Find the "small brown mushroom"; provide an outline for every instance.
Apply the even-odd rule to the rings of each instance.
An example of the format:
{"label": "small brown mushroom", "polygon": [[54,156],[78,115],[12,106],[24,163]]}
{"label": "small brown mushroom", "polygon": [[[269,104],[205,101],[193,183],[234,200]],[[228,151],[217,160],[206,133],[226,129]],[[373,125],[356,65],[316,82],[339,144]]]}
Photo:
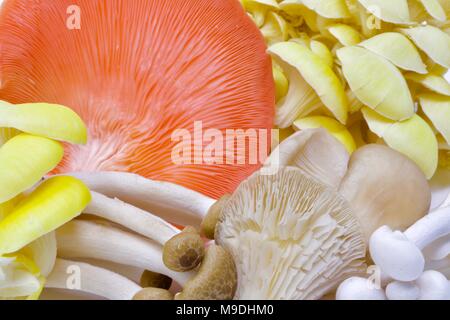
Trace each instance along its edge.
{"label": "small brown mushroom", "polygon": [[187,282],[184,287],[182,292],[175,295],[175,300],[230,300],[234,297],[237,286],[237,273],[235,264],[232,256],[222,247],[216,245],[212,245],[207,249],[205,257],[196,276]]}
{"label": "small brown mushroom", "polygon": [[173,294],[169,291],[164,289],[158,288],[144,288],[136,294],[133,298],[133,300],[173,300]]}
{"label": "small brown mushroom", "polygon": [[142,275],[140,281],[140,285],[144,288],[156,288],[169,290],[172,285],[173,280],[169,277],[165,275],[154,272],[147,270],[145,270]]}
{"label": "small brown mushroom", "polygon": [[203,259],[205,253],[204,244],[198,232],[193,227],[187,227],[184,231],[172,238],[165,244],[163,252],[163,260],[165,265],[171,270],[179,272],[184,272],[192,270],[198,266]]}
{"label": "small brown mushroom", "polygon": [[203,220],[201,226],[202,234],[203,234],[209,239],[214,239],[215,237],[215,232],[216,226],[221,217],[222,211],[223,208],[230,197],[230,195],[225,195],[220,199],[210,208],[208,213],[204,219]]}

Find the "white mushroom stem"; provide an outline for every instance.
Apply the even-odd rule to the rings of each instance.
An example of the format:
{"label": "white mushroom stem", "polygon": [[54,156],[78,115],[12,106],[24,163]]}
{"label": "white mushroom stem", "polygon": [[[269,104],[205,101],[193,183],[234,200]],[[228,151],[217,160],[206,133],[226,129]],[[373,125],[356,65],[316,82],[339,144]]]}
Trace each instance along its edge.
{"label": "white mushroom stem", "polygon": [[143,289],[132,281],[120,275],[105,269],[101,268],[85,263],[70,261],[61,259],[57,259],[53,270],[46,282],[46,288],[73,290],[85,292],[111,300],[131,300],[136,293]]}
{"label": "white mushroom stem", "polygon": [[86,213],[94,215],[116,223],[158,242],[162,245],[181,232],[181,231],[159,217],[148,212],[128,204],[118,199],[113,199],[96,192],[91,192],[92,197],[92,201],[84,211]]}
{"label": "white mushroom stem", "polygon": [[437,210],[431,213],[423,218],[417,222],[407,230],[404,233],[407,238],[415,244],[418,248],[423,249],[430,244],[436,240],[449,234],[450,234],[450,207],[445,207]]}
{"label": "white mushroom stem", "polygon": [[444,259],[448,256],[450,255],[450,234],[440,238],[428,246],[424,249],[424,254],[427,260],[436,261]]}
{"label": "white mushroom stem", "polygon": [[116,197],[128,203],[135,205],[140,208],[151,212],[163,218],[164,220],[184,225],[191,225],[198,226],[202,220],[208,213],[209,210],[217,201],[194,191],[172,183],[163,182],[151,180],[131,173],[107,172],[98,172],[96,173],[72,173],[71,175],[83,181],[92,190],[101,193],[110,197]]}
{"label": "white mushroom stem", "polygon": [[148,270],[167,275],[183,286],[194,274],[190,272],[182,273],[171,271],[164,265],[162,255],[162,247],[158,244],[152,241],[137,235],[105,225],[87,221],[75,220],[65,225],[61,228],[57,230],[58,252],[59,256],[70,259],[85,258],[104,260]]}
{"label": "white mushroom stem", "polygon": [[386,300],[386,296],[383,290],[379,288],[374,287],[372,283],[367,279],[359,277],[352,277],[342,282],[337,291],[336,296],[336,300]]}

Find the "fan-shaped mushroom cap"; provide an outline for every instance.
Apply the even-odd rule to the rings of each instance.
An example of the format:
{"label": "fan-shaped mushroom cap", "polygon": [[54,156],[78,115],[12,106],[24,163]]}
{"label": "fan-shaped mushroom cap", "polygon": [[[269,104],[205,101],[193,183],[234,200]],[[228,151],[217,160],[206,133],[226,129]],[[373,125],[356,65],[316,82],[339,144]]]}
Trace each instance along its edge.
{"label": "fan-shaped mushroom cap", "polygon": [[343,145],[339,141],[329,134],[323,129],[310,129],[303,130],[294,134],[280,144],[266,161],[265,166],[269,168],[274,166],[285,167],[289,166],[296,167],[306,174],[323,183],[337,188],[341,182],[346,173],[350,156]]}
{"label": "fan-shaped mushroom cap", "polygon": [[236,263],[238,272],[238,288],[236,298],[241,299],[316,299],[321,297],[343,280],[357,273],[364,272],[365,243],[359,225],[345,200],[332,189],[304,175],[298,168],[283,168],[275,175],[263,175],[256,173],[241,185],[233,195],[224,209],[222,218],[217,227],[216,234],[216,241],[230,251]]}
{"label": "fan-shaped mushroom cap", "polygon": [[[175,129],[186,129],[193,133],[194,121],[202,121],[204,129],[271,129],[275,107],[275,95],[271,62],[262,36],[237,0],[76,0],[31,1],[27,0],[6,0],[3,5],[0,17],[1,69],[0,99],[16,104],[37,101],[57,103],[70,107],[80,115],[88,127],[89,139],[87,146],[68,146],[65,159],[57,172],[80,171],[127,171],[158,180],[173,182],[214,197],[233,191],[239,183],[257,169],[260,165],[175,165],[171,158],[172,151],[178,142],[171,139]],[[81,28],[75,29],[78,11]],[[211,142],[204,141],[205,147]]]}
{"label": "fan-shaped mushroom cap", "polygon": [[359,149],[351,157],[348,171],[341,184],[339,191],[349,202],[358,218],[367,241],[373,232],[381,226],[386,225],[396,230],[404,230],[422,217],[428,212],[431,201],[431,192],[426,178],[418,166],[402,154],[382,145],[369,145]]}

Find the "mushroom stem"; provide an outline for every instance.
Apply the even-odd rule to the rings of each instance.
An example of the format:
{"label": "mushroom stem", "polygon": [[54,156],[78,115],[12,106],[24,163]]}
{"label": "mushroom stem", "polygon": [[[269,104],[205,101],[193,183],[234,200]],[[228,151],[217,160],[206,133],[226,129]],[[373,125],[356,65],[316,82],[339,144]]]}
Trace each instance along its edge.
{"label": "mushroom stem", "polygon": [[193,225],[198,226],[203,219],[208,213],[210,209],[217,201],[199,193],[172,183],[150,180],[135,174],[116,172],[95,172],[83,173],[81,172],[69,174],[78,178],[88,185],[91,190],[101,193],[109,197],[116,197],[126,202],[153,213],[168,221],[184,225]]}
{"label": "mushroom stem", "polygon": [[167,268],[163,262],[163,252],[161,246],[153,242],[138,235],[132,234],[116,228],[88,221],[75,220],[65,225],[57,231],[58,251],[58,255],[64,258],[74,259],[79,258],[86,258],[104,260],[149,270],[169,276],[182,285],[188,281],[193,275],[191,272],[183,273],[175,272]]}
{"label": "mushroom stem", "polygon": [[102,194],[95,192],[91,192],[92,197],[92,201],[84,211],[84,213],[91,214],[105,219],[121,225],[133,231],[151,239],[163,245],[172,238],[181,232],[181,231],[169,223],[158,217],[148,212],[128,204],[118,199],[112,199]]}
{"label": "mushroom stem", "polygon": [[118,199],[112,199],[96,192],[92,192],[92,203],[86,208],[84,212],[98,216],[121,225],[135,232],[158,242],[164,246],[164,262],[171,270],[178,271],[188,271],[196,268],[203,258],[204,254],[204,245],[200,236],[194,228],[189,228],[189,232],[182,232],[164,220],[150,213],[123,202]]}
{"label": "mushroom stem", "polygon": [[[94,266],[89,264],[61,259],[57,259],[55,266],[46,283],[45,288],[66,289],[82,291],[112,300],[131,300],[136,293],[143,289],[132,281],[120,275],[105,269]],[[80,277],[71,284],[71,277],[76,277]]]}
{"label": "mushroom stem", "polygon": [[420,220],[408,229],[404,233],[408,239],[415,243],[418,248],[423,249],[430,244],[439,238],[450,234],[450,207],[445,207],[437,210],[431,213]]}

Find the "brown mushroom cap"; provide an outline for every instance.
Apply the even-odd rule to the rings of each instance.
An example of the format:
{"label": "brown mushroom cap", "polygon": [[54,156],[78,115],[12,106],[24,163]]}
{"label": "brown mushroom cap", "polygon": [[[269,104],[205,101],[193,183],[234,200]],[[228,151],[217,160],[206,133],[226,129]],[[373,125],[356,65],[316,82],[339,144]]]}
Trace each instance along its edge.
{"label": "brown mushroom cap", "polygon": [[222,247],[216,245],[212,245],[207,249],[205,257],[196,276],[186,283],[182,292],[175,296],[175,300],[232,300],[235,294],[237,285],[237,278],[236,267],[232,256]]}
{"label": "brown mushroom cap", "polygon": [[209,210],[206,216],[203,220],[201,226],[202,234],[206,236],[207,238],[211,240],[215,238],[215,232],[216,226],[221,216],[222,211],[224,206],[227,202],[231,195],[225,195],[217,201]]}
{"label": "brown mushroom cap", "polygon": [[205,252],[204,243],[199,233],[192,227],[186,227],[183,231],[171,239],[165,244],[163,252],[163,261],[167,268],[179,272],[186,272],[194,269],[202,262]]}
{"label": "brown mushroom cap", "polygon": [[168,291],[168,290],[157,288],[144,288],[136,294],[133,298],[133,300],[173,300],[173,294]]}
{"label": "brown mushroom cap", "polygon": [[373,232],[381,226],[386,225],[396,230],[404,230],[425,215],[429,211],[431,200],[431,192],[426,177],[416,164],[400,153],[386,146],[373,144],[363,147],[354,153],[350,159],[349,168],[340,186],[339,191],[350,203],[362,227],[367,241]]}
{"label": "brown mushroom cap", "polygon": [[281,168],[276,175],[263,175],[259,172],[243,182],[230,199],[224,210],[216,231],[216,241],[231,253],[236,264],[238,275],[237,299],[276,299],[318,299],[327,293],[343,280],[351,276],[365,271],[365,262],[366,248],[360,227],[348,204],[334,189],[323,184],[302,173],[298,168]]}
{"label": "brown mushroom cap", "polygon": [[154,288],[165,289],[167,290],[172,286],[173,280],[169,277],[165,275],[146,270],[147,271],[144,271],[141,277],[140,282],[141,287],[146,288],[150,288],[150,287]]}

